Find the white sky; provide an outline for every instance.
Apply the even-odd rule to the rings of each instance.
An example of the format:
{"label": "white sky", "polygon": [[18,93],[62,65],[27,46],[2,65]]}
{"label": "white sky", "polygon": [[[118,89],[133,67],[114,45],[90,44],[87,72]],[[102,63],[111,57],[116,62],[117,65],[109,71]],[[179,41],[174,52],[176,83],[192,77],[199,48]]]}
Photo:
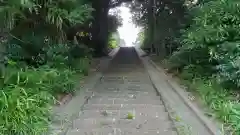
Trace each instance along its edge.
{"label": "white sky", "polygon": [[120,35],[121,39],[124,39],[126,44],[126,46],[133,46],[132,42],[133,43],[136,40],[138,32],[139,32],[139,28],[138,28],[133,24],[131,20],[131,16],[130,9],[126,7],[121,6],[121,7],[117,8],[120,9],[120,13],[119,13],[122,18],[123,18],[123,24],[122,26],[118,28],[118,31]]}

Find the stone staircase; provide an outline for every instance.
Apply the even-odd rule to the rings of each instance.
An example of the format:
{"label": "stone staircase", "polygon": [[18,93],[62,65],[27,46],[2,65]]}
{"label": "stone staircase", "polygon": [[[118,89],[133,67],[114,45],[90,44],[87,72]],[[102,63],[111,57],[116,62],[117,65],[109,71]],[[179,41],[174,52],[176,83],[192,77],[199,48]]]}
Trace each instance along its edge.
{"label": "stone staircase", "polygon": [[73,120],[71,127],[68,131],[66,135],[177,135],[177,132],[176,132],[172,122],[169,117],[168,113],[165,108],[160,97],[156,92],[152,85],[147,73],[144,68],[139,59],[134,49],[128,48],[121,48],[110,66],[111,68],[106,72],[102,78],[97,84],[94,89],[89,90],[86,92],[92,93],[92,97],[88,101],[88,103],[84,105],[77,119]]}

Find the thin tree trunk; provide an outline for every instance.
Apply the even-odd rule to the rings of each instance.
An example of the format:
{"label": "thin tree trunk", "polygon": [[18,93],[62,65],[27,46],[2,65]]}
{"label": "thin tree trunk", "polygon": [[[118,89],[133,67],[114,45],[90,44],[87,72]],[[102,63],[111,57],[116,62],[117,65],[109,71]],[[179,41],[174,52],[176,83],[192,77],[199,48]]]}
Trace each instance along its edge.
{"label": "thin tree trunk", "polygon": [[95,2],[94,1],[93,8],[95,9],[94,14],[93,13],[95,19],[93,23],[93,46],[95,50],[95,54],[99,56],[104,55],[104,50],[106,49],[108,41],[108,24],[107,26],[108,13],[109,7],[108,9],[109,0],[99,0]]}
{"label": "thin tree trunk", "polygon": [[0,89],[4,84],[5,68],[5,56],[6,50],[5,45],[7,37],[7,33],[2,30],[1,29],[0,42]]}
{"label": "thin tree trunk", "polygon": [[150,34],[149,37],[150,37],[149,41],[150,42],[146,44],[150,44],[150,48],[151,46],[150,50],[152,54],[154,50],[153,41],[154,37],[152,36],[154,36],[153,31],[153,9],[152,8],[153,4],[153,0],[149,0],[148,3],[148,9],[147,7],[148,13],[148,26]]}

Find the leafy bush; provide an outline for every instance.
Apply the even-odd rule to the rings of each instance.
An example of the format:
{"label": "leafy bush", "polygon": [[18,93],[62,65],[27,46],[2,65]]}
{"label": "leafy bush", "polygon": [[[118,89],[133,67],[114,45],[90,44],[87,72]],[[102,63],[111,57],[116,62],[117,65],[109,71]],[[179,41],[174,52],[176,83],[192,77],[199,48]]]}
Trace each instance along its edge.
{"label": "leafy bush", "polygon": [[[53,68],[47,65],[38,67],[40,68],[23,67],[19,68],[17,63],[10,61],[5,73],[4,78],[4,84],[0,91],[0,130],[0,134],[5,135],[5,134],[28,135],[26,134],[39,135],[43,133],[43,132],[47,132],[48,128],[50,112],[50,107],[54,100],[54,96],[63,93],[73,93],[75,89],[74,88],[76,81],[76,75],[78,75],[78,79],[80,74],[76,74],[77,68],[80,70],[80,73],[84,74],[88,73],[89,58],[83,58],[81,59],[76,59],[76,66],[71,68]],[[57,67],[59,67],[56,63],[52,63],[51,66],[54,65]]]}
{"label": "leafy bush", "polygon": [[117,48],[118,44],[117,46],[117,41],[116,40],[111,38],[109,42],[109,48],[112,49]]}
{"label": "leafy bush", "polygon": [[[58,1],[54,0],[38,1],[30,0],[18,2],[3,0],[1,2],[2,6],[0,12],[2,20],[1,25],[4,29],[0,34],[8,39],[1,48],[5,52],[1,52],[1,58],[6,57],[6,59],[1,59],[0,97],[0,135],[41,135],[48,131],[48,126],[50,119],[50,106],[52,106],[56,96],[63,93],[73,93],[76,80],[76,75],[78,75],[78,80],[83,74],[87,75],[90,57],[90,49],[82,45],[71,45],[66,39],[69,29],[74,28],[77,24],[86,27],[85,22],[92,18],[91,14],[93,10],[88,2],[89,1],[82,0],[78,1],[74,0]],[[5,67],[3,71],[1,67]]]}
{"label": "leafy bush", "polygon": [[181,46],[178,51],[171,56],[169,60],[172,64],[172,68],[177,69],[181,69],[181,78],[188,81],[188,86],[198,92],[202,100],[207,105],[214,111],[215,116],[223,121],[226,125],[231,127],[233,134],[240,134],[239,121],[239,102],[229,89],[240,89],[240,67],[239,63],[240,53],[240,31],[239,27],[240,21],[240,5],[239,1],[231,0],[224,0],[208,1],[198,5],[189,12],[193,18],[190,27],[182,31],[182,35],[178,41]]}
{"label": "leafy bush", "polygon": [[207,78],[197,77],[194,78],[194,75],[190,72],[192,71],[184,70],[185,71],[180,74],[181,78],[184,77],[184,84],[187,85],[190,90],[195,90],[194,94],[195,93],[199,94],[199,97],[204,105],[209,106],[210,110],[206,113],[208,116],[216,118],[222,120],[224,123],[224,129],[222,129],[223,134],[238,134],[240,133],[240,129],[238,128],[240,120],[238,119],[240,110],[238,101],[237,100],[233,95],[233,93],[231,93],[226,89],[225,89],[217,82],[215,78],[211,78],[211,79]]}
{"label": "leafy bush", "polygon": [[216,76],[219,76],[221,82],[231,82],[233,83],[232,87],[236,86],[238,87],[240,86],[238,73],[239,69],[238,60],[240,56],[239,49],[239,44],[240,32],[239,28],[240,20],[240,12],[239,3],[233,0],[228,0],[226,1],[211,1],[198,6],[197,8],[193,9],[192,15],[194,18],[190,27],[186,30],[184,30],[180,39],[180,42],[182,46],[170,59],[173,64],[173,68],[179,68],[183,69],[185,66],[194,65],[200,67],[198,72],[201,74],[206,76],[206,74],[201,73],[208,72],[207,76],[212,76],[210,75],[216,74]]}
{"label": "leafy bush", "polygon": [[47,65],[48,65],[53,68],[66,68],[68,63],[67,63],[69,59],[69,52],[70,46],[69,48],[68,44],[53,44],[55,45],[51,45],[45,48],[44,49],[47,55],[47,62],[48,60]]}
{"label": "leafy bush", "polygon": [[48,89],[49,92],[53,95],[55,95],[61,93],[73,93],[75,89],[74,88],[76,82],[74,76],[75,78],[74,73],[76,72],[69,70],[71,69],[58,70],[54,69],[50,69],[44,76],[43,81]]}

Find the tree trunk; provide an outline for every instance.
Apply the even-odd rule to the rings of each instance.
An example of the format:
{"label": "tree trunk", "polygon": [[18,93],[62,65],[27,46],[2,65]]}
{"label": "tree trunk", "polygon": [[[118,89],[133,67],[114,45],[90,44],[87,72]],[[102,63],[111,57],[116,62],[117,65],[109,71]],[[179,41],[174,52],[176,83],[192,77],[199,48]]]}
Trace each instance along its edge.
{"label": "tree trunk", "polygon": [[5,50],[6,52],[5,44],[7,37],[7,33],[2,31],[1,29],[0,42],[0,88],[3,87],[4,83],[5,69],[5,52],[6,54]]}
{"label": "tree trunk", "polygon": [[99,0],[93,3],[93,7],[95,10],[93,14],[93,15],[95,19],[93,22],[93,33],[92,37],[93,43],[93,47],[95,50],[95,55],[99,56],[104,55],[105,55],[104,51],[107,46],[108,42],[108,24],[107,26],[108,13],[109,7],[108,9],[109,0]]}

